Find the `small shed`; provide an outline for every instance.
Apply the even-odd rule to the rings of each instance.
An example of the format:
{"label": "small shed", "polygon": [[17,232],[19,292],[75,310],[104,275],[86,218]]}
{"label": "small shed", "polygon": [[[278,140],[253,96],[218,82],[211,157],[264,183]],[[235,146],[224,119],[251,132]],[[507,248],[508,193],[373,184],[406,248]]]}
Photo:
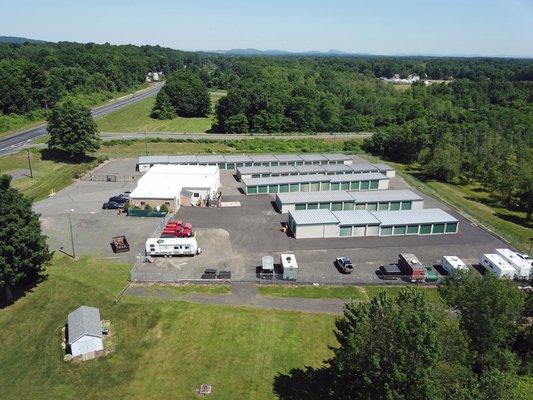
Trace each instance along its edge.
{"label": "small shed", "polygon": [[298,265],[294,254],[290,254],[284,253],[286,254],[281,254],[281,262],[283,270],[283,280],[297,280],[298,270]]}
{"label": "small shed", "polygon": [[81,306],[68,315],[68,343],[70,347],[72,356],[78,356],[98,351],[103,350],[102,328],[99,309],[93,307]]}

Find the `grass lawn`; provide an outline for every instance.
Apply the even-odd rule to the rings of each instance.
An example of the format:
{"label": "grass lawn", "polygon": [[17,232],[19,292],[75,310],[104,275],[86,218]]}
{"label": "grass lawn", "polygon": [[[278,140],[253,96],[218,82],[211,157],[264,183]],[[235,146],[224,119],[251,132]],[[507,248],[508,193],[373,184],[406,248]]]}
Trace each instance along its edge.
{"label": "grass lawn", "polygon": [[[195,389],[204,382],[213,385],[214,399],[272,399],[272,379],[280,372],[287,372],[292,368],[307,365],[317,366],[331,354],[328,345],[334,345],[333,326],[334,316],[223,306],[200,305],[185,302],[150,299],[126,296],[116,305],[111,301],[126,283],[130,266],[99,259],[84,258],[75,262],[65,257],[57,257],[48,269],[48,278],[12,305],[0,311],[0,330],[3,334],[0,349],[0,384],[3,400],[20,399],[162,399],[167,398],[196,399]],[[70,364],[62,361],[63,353],[60,347],[60,330],[66,321],[66,314],[82,304],[99,307],[103,319],[112,321],[116,342],[116,351],[104,358],[79,364]]]}
{"label": "grass lawn", "polygon": [[530,238],[533,238],[533,223],[527,222],[525,212],[510,210],[503,206],[499,198],[484,190],[479,185],[464,185],[444,183],[432,180],[428,181],[423,181],[416,176],[420,175],[417,170],[401,164],[391,163],[399,171],[409,184],[447,203],[470,216],[511,243],[517,248],[523,251],[528,251],[530,246]]}
{"label": "grass lawn", "polygon": [[360,153],[360,139],[317,139],[312,137],[303,139],[288,139],[260,138],[254,138],[239,140],[232,139],[220,140],[198,139],[194,140],[164,139],[149,139],[147,144],[142,140],[116,140],[103,142],[96,155],[107,156],[111,158],[124,157],[135,157],[146,154],[146,147],[149,155],[164,154],[190,154],[213,153],[286,153],[329,152]]}
{"label": "grass lawn", "polygon": [[155,101],[155,97],[151,97],[121,109],[97,120],[99,130],[103,132],[141,132],[145,131],[152,132],[178,132],[203,133],[211,129],[214,118],[214,106],[219,99],[226,93],[218,91],[211,93],[212,108],[213,112],[208,117],[202,118],[185,118],[179,117],[169,120],[161,120],[150,118],[150,114]]}
{"label": "grass lawn", "polygon": [[[28,176],[21,177],[12,181],[12,186],[20,190],[23,194],[32,199],[39,200],[46,198],[49,194],[50,190],[54,189],[56,192],[65,187],[71,184],[75,176],[95,167],[99,163],[96,160],[84,162],[79,164],[69,163],[47,159],[46,156],[47,152],[33,149],[30,153],[35,177],[33,179]],[[16,170],[26,170],[29,172],[28,160],[26,152],[15,153],[0,158],[0,174]]]}
{"label": "grass lawn", "polygon": [[258,293],[265,296],[282,297],[315,298],[335,298],[365,301],[369,298],[361,288],[354,286],[300,286],[278,285],[258,285]]}

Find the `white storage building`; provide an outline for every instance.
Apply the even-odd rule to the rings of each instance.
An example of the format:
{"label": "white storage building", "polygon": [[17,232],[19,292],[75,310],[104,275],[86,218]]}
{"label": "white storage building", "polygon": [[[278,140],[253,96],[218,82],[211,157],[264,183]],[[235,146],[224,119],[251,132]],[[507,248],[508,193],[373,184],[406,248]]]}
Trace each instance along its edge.
{"label": "white storage building", "polygon": [[328,209],[319,209],[317,210],[301,210],[289,211],[288,224],[296,239],[305,238],[318,238],[337,237],[417,235],[450,234],[456,233],[458,229],[458,219],[440,209],[403,210],[393,211],[379,211],[357,210],[332,211]]}
{"label": "white storage building", "polygon": [[141,208],[147,205],[155,208],[160,206],[166,204],[170,211],[174,213],[179,209],[182,200],[182,196],[193,202],[203,201],[216,198],[218,192],[220,188],[220,175],[218,166],[202,165],[191,165],[171,164],[163,165],[157,164],[148,170],[139,180],[135,189],[130,196],[130,204]]}
{"label": "white storage building", "polygon": [[78,356],[103,350],[102,328],[99,309],[93,307],[81,306],[68,315],[68,343],[73,357]]}

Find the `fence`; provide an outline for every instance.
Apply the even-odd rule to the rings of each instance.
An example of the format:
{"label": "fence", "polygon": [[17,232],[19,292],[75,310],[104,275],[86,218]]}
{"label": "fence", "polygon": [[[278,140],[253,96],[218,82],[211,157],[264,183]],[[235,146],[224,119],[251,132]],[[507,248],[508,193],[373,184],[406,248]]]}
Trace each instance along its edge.
{"label": "fence", "polygon": [[80,177],[80,180],[85,181],[111,182],[133,182],[138,178],[134,175],[129,175],[107,174],[98,174],[86,173]]}
{"label": "fence", "polygon": [[129,208],[128,211],[128,216],[131,217],[156,217],[160,218],[164,217],[168,214],[167,212],[152,210],[135,209]]}

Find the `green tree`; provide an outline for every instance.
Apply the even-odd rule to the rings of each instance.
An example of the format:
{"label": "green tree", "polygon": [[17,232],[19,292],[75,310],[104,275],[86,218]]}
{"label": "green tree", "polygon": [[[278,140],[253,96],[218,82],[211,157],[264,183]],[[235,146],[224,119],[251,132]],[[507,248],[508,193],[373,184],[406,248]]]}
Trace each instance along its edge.
{"label": "green tree", "polygon": [[166,91],[161,91],[156,95],[156,100],[151,113],[150,117],[157,119],[171,119],[176,117],[176,111]]}
{"label": "green tree", "polygon": [[230,116],[225,122],[225,131],[228,133],[245,133],[249,132],[249,128],[248,121],[245,114],[240,113],[235,115]]}
{"label": "green tree", "polygon": [[76,158],[85,156],[87,152],[95,151],[99,148],[100,140],[98,133],[97,126],[88,108],[71,102],[67,102],[54,108],[48,120],[47,130],[50,135],[48,143],[49,149],[60,150],[65,152],[72,158]]}
{"label": "green tree", "polygon": [[439,323],[424,294],[419,289],[401,289],[398,297],[392,298],[383,293],[368,303],[352,303],[347,305],[343,317],[336,322],[336,336],[340,346],[334,350],[334,356],[329,362],[334,377],[332,385],[333,399],[434,399],[436,385],[432,380],[432,372],[439,360],[440,348],[437,335]]}
{"label": "green tree", "polygon": [[38,215],[31,210],[31,201],[23,196],[20,192],[10,186],[11,177],[5,175],[0,175],[0,230],[0,286],[7,301],[12,301],[12,287],[28,279],[36,277],[44,268],[44,264],[50,260],[51,256],[46,241],[46,237],[42,234]]}

